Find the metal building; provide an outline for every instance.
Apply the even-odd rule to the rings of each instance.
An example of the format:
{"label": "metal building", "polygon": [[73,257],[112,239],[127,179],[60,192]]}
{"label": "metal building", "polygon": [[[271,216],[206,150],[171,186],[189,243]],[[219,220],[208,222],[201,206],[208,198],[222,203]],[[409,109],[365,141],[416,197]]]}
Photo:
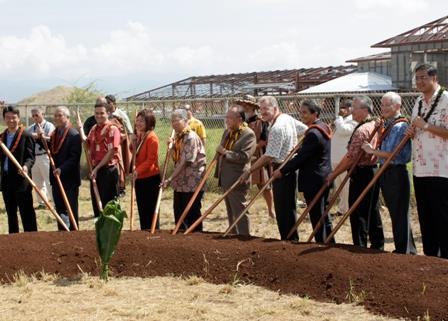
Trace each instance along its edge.
{"label": "metal building", "polygon": [[302,90],[351,73],[357,70],[355,65],[350,65],[346,66],[310,68],[305,68],[289,70],[284,70],[218,75],[192,77],[140,93],[126,98],[126,100],[131,101],[161,99],[196,98],[201,97],[205,98],[233,96],[244,94],[261,95],[280,95],[291,94]]}
{"label": "metal building", "polygon": [[385,52],[378,54],[349,60],[346,62],[357,62],[359,71],[372,71],[384,74],[392,77],[392,85],[402,90],[407,90],[415,88],[415,83],[413,73],[416,65],[423,62],[430,63],[438,68],[439,76],[439,82],[444,85],[448,85],[448,16],[446,16],[388,39],[380,42],[373,45],[372,48],[390,48],[390,52]]}

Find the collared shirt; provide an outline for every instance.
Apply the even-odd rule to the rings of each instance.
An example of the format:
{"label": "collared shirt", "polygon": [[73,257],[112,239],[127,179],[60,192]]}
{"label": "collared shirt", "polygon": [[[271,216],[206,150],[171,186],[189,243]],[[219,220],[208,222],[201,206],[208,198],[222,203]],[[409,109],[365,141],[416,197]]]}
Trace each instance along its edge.
{"label": "collared shirt", "polygon": [[[53,131],[55,130],[55,126],[50,122],[45,120],[44,119],[40,125],[42,128],[43,132],[45,136],[50,136]],[[36,140],[35,149],[35,155],[37,156],[46,154],[46,152],[39,138]],[[36,133],[37,131],[37,124],[33,124],[26,129],[30,133]]]}
{"label": "collared shirt", "polygon": [[334,122],[335,127],[331,143],[331,160],[333,164],[338,164],[347,152],[347,145],[350,137],[358,123],[352,119],[352,114],[346,117],[338,116]]}
{"label": "collared shirt", "polygon": [[[347,157],[353,161],[355,161],[362,150],[361,147],[364,142],[368,142],[372,132],[374,131],[376,126],[375,121],[371,121],[363,124],[355,130],[352,136],[351,141],[347,148]],[[359,162],[357,166],[366,166],[375,165],[377,159],[375,155],[364,153]],[[378,136],[378,132],[370,142],[374,147],[377,146]]]}
{"label": "collared shirt", "polygon": [[133,129],[129,118],[126,112],[118,108],[116,108],[116,109],[112,114],[118,117],[122,120],[124,125],[125,125],[127,133],[129,134],[133,133]]}
{"label": "collared shirt", "polygon": [[290,152],[298,143],[298,136],[304,134],[307,128],[307,126],[301,122],[286,114],[281,114],[271,126],[269,130],[268,140],[265,155],[273,158],[273,163],[279,163],[283,162]]}
{"label": "collared shirt", "polygon": [[181,173],[172,180],[171,185],[176,192],[193,192],[199,183],[205,170],[206,162],[206,157],[204,145],[198,135],[193,130],[184,135],[180,152],[180,159],[175,163],[174,171],[184,159],[186,163]]}
{"label": "collared shirt", "polygon": [[[443,177],[448,178],[448,140],[436,135],[422,129],[417,129],[413,141],[413,175],[420,177]],[[435,107],[434,111],[428,120],[429,124],[441,127],[448,129],[448,92],[445,90],[442,95],[437,106]],[[417,99],[412,112],[412,119],[415,119],[418,115],[419,102],[422,100],[422,114],[425,115],[429,112],[430,108],[436,97],[440,87],[439,85],[429,103],[425,102],[422,95]]]}
{"label": "collared shirt", "polygon": [[[394,125],[388,132],[386,136],[382,139],[380,150],[386,152],[393,152],[396,147],[401,141],[404,137],[409,125],[407,122],[399,122]],[[411,159],[411,139],[408,142],[396,156],[391,162],[390,164],[398,164],[403,165],[408,163]],[[385,127],[387,131],[388,126],[392,124],[396,119],[390,119],[385,122]],[[383,164],[385,160],[384,158],[379,158],[379,163]]]}
{"label": "collared shirt", "polygon": [[[6,138],[6,144],[8,148],[11,148],[12,143],[16,132],[9,133],[11,132],[7,131]],[[4,171],[7,172],[9,168],[9,158],[7,157],[5,158],[4,167]]]}
{"label": "collared shirt", "polygon": [[114,149],[114,155],[107,165],[110,166],[115,165],[119,162],[120,134],[118,128],[110,125],[108,120],[105,124],[101,125],[95,125],[90,132],[88,138],[90,154],[93,166],[98,165],[105,156],[109,150]]}
{"label": "collared shirt", "polygon": [[201,121],[192,116],[188,121],[188,125],[202,140],[206,139],[206,132],[205,127]]}

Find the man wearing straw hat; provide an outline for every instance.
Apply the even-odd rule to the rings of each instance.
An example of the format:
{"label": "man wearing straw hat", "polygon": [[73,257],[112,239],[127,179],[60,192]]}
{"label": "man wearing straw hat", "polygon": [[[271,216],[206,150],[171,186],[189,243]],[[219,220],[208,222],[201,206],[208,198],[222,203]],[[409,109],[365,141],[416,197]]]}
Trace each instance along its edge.
{"label": "man wearing straw hat", "polygon": [[[251,162],[252,164],[263,155],[266,149],[266,144],[268,136],[268,130],[269,124],[261,119],[257,112],[259,105],[256,101],[256,98],[250,95],[244,95],[242,99],[238,99],[236,103],[244,108],[247,124],[255,133],[257,142],[256,149]],[[251,184],[256,184],[260,190],[269,178],[269,174],[268,167],[263,167],[258,170],[251,173]],[[270,217],[275,218],[275,212],[273,208],[273,197],[271,183],[262,194],[266,202],[268,209],[268,213]]]}
{"label": "man wearing straw hat", "polygon": [[[250,169],[250,162],[256,147],[256,140],[255,133],[249,128],[245,122],[245,116],[243,108],[237,105],[232,105],[226,113],[225,120],[227,128],[224,132],[220,143],[217,148],[217,151],[220,155],[216,169],[215,175],[218,179],[219,186],[225,191],[229,189],[238,179],[244,171]],[[249,180],[244,183],[240,184],[229,193],[225,199],[226,206],[229,223],[230,226],[237,217],[244,209],[246,205],[247,195],[250,185]],[[232,229],[231,233],[239,235],[249,235],[250,231],[249,224],[249,219],[246,213],[236,226]]]}
{"label": "man wearing straw hat", "polygon": [[[8,218],[9,233],[19,233],[19,227],[17,213],[17,207],[19,209],[24,232],[37,231],[36,213],[33,207],[32,188],[30,184],[20,173],[17,168],[10,160],[4,152],[0,151],[1,181],[1,188]],[[2,142],[6,146],[22,167],[23,171],[29,175],[34,164],[35,160],[34,152],[35,144],[31,134],[26,131],[20,124],[20,110],[13,106],[7,106],[3,108],[3,116],[7,129],[2,133],[0,138]]]}
{"label": "man wearing straw hat", "polygon": [[[286,114],[281,113],[278,103],[275,97],[271,96],[263,96],[259,101],[262,119],[270,123],[270,127],[266,151],[252,166],[250,170],[246,170],[240,181],[244,182],[252,172],[257,170],[271,163],[275,171],[281,165],[288,155],[298,143],[298,136],[302,135],[308,126]],[[296,173],[293,172],[274,181],[273,186],[274,204],[277,223],[282,241],[286,240],[289,232],[294,225],[297,219],[296,206],[296,188],[297,180]],[[298,234],[296,232],[291,235],[290,240],[298,240]]]}
{"label": "man wearing straw hat", "polygon": [[[54,120],[56,128],[50,137],[50,141],[49,148],[55,164],[55,170],[50,169],[50,180],[52,187],[53,198],[55,205],[55,209],[67,225],[70,225],[70,230],[75,230],[74,225],[69,224],[68,211],[65,204],[59,187],[56,182],[55,175],[59,176],[66,195],[73,213],[76,222],[78,226],[78,203],[79,187],[81,184],[80,170],[81,142],[80,134],[71,126],[70,119],[70,112],[66,106],[58,106],[54,113]],[[58,224],[58,230],[64,230],[62,226]]]}

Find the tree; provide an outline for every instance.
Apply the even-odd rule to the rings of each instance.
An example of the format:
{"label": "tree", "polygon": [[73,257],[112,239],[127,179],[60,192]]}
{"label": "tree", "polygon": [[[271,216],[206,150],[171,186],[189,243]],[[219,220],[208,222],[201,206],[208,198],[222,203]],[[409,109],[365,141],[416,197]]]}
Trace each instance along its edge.
{"label": "tree", "polygon": [[102,95],[103,97],[104,93],[97,89],[95,84],[96,83],[92,82],[87,85],[88,86],[82,87],[75,87],[73,91],[66,99],[66,103],[69,104],[94,104],[97,97]]}

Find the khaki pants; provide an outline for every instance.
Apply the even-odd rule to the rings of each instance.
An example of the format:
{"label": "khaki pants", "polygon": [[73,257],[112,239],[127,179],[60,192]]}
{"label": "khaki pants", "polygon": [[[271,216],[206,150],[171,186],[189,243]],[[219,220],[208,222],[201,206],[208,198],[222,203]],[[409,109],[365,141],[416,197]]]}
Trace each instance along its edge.
{"label": "khaki pants", "polygon": [[[346,213],[349,209],[348,197],[349,193],[349,179],[346,183],[339,196],[339,200],[337,203],[337,211],[341,213]],[[334,191],[336,191],[337,190],[344,179],[346,175],[346,172],[344,172],[335,179],[334,184]],[[333,170],[338,165],[337,162],[336,164],[332,164]]]}
{"label": "khaki pants", "polygon": [[[48,156],[46,154],[42,155],[36,155],[35,162],[31,170],[32,178],[36,185],[46,197],[48,201],[52,200],[51,188],[50,184],[49,175],[50,165]],[[43,204],[43,202],[38,194],[33,190],[33,197],[34,201],[40,204]]]}

